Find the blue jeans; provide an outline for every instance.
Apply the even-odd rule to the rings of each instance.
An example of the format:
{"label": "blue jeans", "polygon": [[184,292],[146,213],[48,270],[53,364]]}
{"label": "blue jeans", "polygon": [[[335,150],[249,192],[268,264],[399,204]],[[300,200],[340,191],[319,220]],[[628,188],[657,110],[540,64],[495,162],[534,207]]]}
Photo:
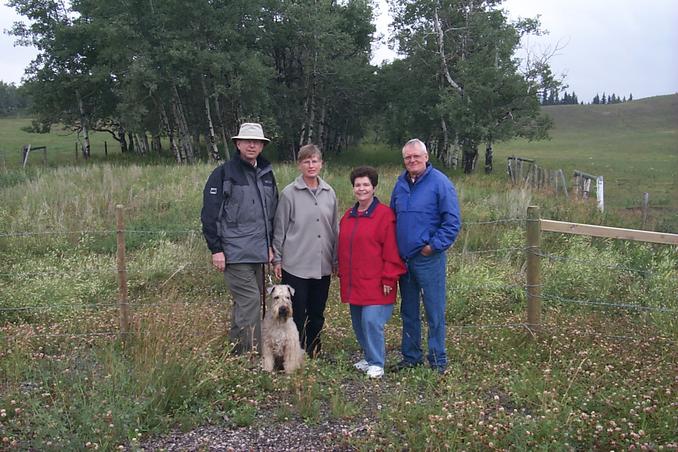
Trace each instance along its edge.
{"label": "blue jeans", "polygon": [[364,306],[350,305],[350,309],[352,325],[358,341],[364,354],[364,358],[370,366],[378,366],[383,368],[385,364],[385,351],[384,328],[385,324],[390,318],[393,312],[393,304],[385,305],[370,305]]}
{"label": "blue jeans", "polygon": [[400,277],[401,305],[401,312],[403,327],[401,350],[405,361],[412,364],[423,362],[423,355],[421,347],[421,330],[420,299],[423,299],[424,308],[428,325],[428,353],[427,358],[432,368],[444,369],[447,365],[445,342],[446,282],[446,254],[442,252],[437,252],[428,257],[418,254],[407,261],[407,273]]}

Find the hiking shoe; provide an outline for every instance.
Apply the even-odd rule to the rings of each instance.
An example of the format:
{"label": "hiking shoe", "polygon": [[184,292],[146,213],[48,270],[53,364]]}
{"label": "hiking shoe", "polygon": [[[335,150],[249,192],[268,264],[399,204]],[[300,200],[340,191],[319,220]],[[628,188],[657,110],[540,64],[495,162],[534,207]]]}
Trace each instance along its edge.
{"label": "hiking shoe", "polygon": [[416,362],[416,363],[403,360],[396,364],[392,367],[392,371],[397,372],[418,367],[420,367],[424,364],[421,362]]}
{"label": "hiking shoe", "polygon": [[368,363],[365,359],[363,359],[353,364],[354,368],[362,372],[367,372],[368,368],[370,367]]}
{"label": "hiking shoe", "polygon": [[376,379],[381,378],[384,374],[384,370],[382,367],[376,366],[369,366],[366,372],[366,374],[369,378]]}

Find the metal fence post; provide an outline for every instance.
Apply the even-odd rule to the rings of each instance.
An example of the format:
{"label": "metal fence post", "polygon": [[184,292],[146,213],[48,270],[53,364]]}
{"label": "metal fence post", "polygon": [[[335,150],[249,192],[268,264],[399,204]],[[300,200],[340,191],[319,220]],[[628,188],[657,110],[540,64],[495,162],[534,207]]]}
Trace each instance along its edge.
{"label": "metal fence post", "polygon": [[124,226],[124,206],[119,203],[116,207],[116,212],[117,228],[116,232],[117,244],[117,261],[118,283],[118,297],[119,307],[120,333],[122,341],[125,342],[129,331],[129,315],[128,292],[126,268],[126,258]]}
{"label": "metal fence post", "polygon": [[526,226],[527,234],[527,245],[526,249],[527,269],[527,283],[526,287],[527,291],[527,323],[529,328],[534,332],[538,332],[541,324],[541,290],[540,267],[540,237],[541,233],[540,222],[540,214],[538,206],[529,206],[527,212],[527,222]]}

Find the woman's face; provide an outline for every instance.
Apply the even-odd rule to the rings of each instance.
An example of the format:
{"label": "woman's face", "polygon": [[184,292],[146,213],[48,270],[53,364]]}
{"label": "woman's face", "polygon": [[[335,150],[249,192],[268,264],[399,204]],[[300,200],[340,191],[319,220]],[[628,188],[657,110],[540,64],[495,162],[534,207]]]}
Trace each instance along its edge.
{"label": "woman's face", "polygon": [[367,176],[362,177],[358,177],[354,179],[353,191],[355,198],[358,202],[369,202],[374,197],[374,193],[375,189],[370,180]]}
{"label": "woman's face", "polygon": [[316,178],[319,174],[322,168],[322,158],[318,155],[312,155],[305,159],[298,162],[299,169],[302,175],[306,179],[312,179]]}

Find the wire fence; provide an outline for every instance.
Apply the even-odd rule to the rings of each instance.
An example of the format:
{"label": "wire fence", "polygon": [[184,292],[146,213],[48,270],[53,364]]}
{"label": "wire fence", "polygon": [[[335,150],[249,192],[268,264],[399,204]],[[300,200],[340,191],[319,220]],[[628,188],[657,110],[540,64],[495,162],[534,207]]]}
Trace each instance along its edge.
{"label": "wire fence", "polygon": [[[518,282],[505,284],[459,283],[452,278],[448,283],[448,291],[453,295],[458,291],[501,292],[524,290],[526,297],[534,287],[539,289],[538,298],[549,306],[560,305],[583,306],[596,309],[675,314],[678,310],[667,306],[649,306],[609,300],[573,299],[549,292],[541,293],[541,289],[548,289],[548,284],[528,284],[523,274],[518,272]],[[0,279],[5,278],[11,284],[13,278],[29,278],[59,277],[63,279],[98,276],[103,277],[109,276],[113,279],[118,276],[121,270],[115,266],[115,257],[110,257],[110,263],[68,271],[52,269],[33,271],[0,271]],[[517,254],[526,256],[530,253],[551,262],[566,262],[601,267],[601,263],[575,257],[557,255],[529,246],[471,250],[455,247],[448,251],[448,256],[453,260],[475,255],[482,256]],[[201,231],[194,229],[153,230],[149,229],[103,229],[96,230],[0,232],[0,238],[24,238],[64,235],[115,235],[119,233],[146,235],[201,235]],[[154,279],[165,279],[150,290],[161,290],[169,280],[182,273],[207,272],[210,268],[209,262],[199,263],[188,261],[176,263],[170,267],[164,266],[154,267],[141,264],[136,269],[133,265],[123,270],[126,275],[143,280],[148,278],[149,271],[154,273]],[[104,302],[80,303],[60,303],[42,304],[36,299],[36,303],[27,305],[0,305],[0,313],[44,313],[86,309],[95,310],[120,309],[120,301],[112,299]],[[176,301],[149,301],[132,299],[125,301],[125,305],[137,309],[144,309],[177,305],[187,306],[224,305],[225,301],[182,302]],[[464,332],[487,329],[525,329],[531,331],[533,325],[524,323],[460,324],[447,326],[452,331]],[[115,330],[107,332],[53,333],[34,333],[31,337],[65,337],[134,335],[140,332]],[[529,223],[535,220],[523,218],[505,218],[485,221],[467,222],[464,227]],[[634,268],[623,265],[603,265],[602,267],[646,277],[653,275],[652,271],[645,268]],[[543,324],[544,328],[552,330],[558,326]],[[626,336],[611,336],[617,338],[629,338]],[[633,336],[634,340],[640,336]]]}

